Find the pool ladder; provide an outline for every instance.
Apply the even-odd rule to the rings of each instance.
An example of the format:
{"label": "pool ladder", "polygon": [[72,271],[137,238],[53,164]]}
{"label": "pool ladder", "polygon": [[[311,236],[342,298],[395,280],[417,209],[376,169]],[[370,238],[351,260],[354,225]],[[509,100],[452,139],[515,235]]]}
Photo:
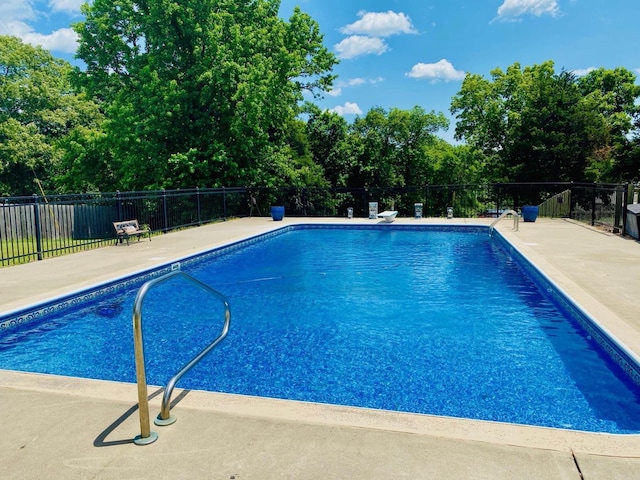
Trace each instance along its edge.
{"label": "pool ladder", "polygon": [[494,226],[503,218],[507,215],[512,214],[514,218],[514,224],[513,228],[515,232],[519,230],[519,217],[518,213],[514,210],[508,210],[503,212],[500,216],[493,221],[490,226],[490,233],[493,233]]}
{"label": "pool ladder", "polygon": [[177,420],[170,415],[171,401],[171,396],[174,388],[179,379],[205,356],[225,338],[228,332],[230,323],[230,308],[226,297],[219,292],[191,276],[179,270],[175,270],[165,275],[146,282],[139,290],[134,303],[133,312],[134,344],[141,434],[135,437],[133,442],[138,445],[147,445],[157,440],[158,435],[150,430],[149,413],[149,405],[147,389],[142,332],[142,310],[143,302],[147,293],[153,286],[167,281],[179,275],[207,293],[221,300],[225,308],[223,329],[218,337],[214,340],[170,379],[164,391],[160,413],[154,422],[157,426],[165,426],[173,423]]}

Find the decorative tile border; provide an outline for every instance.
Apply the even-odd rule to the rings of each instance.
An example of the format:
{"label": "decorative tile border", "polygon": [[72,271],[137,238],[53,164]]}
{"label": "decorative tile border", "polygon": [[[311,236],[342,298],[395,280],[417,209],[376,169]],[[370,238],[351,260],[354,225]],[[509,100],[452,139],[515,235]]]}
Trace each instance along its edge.
{"label": "decorative tile border", "polygon": [[66,309],[70,307],[78,306],[132,287],[141,286],[147,281],[169,273],[176,268],[192,265],[237,250],[246,246],[292,230],[290,226],[219,247],[203,253],[197,254],[165,264],[143,272],[136,273],[124,278],[116,280],[84,290],[71,293],[63,297],[44,303],[4,316],[0,316],[0,334],[10,329],[32,321],[37,321],[49,315]]}
{"label": "decorative tile border", "polygon": [[488,235],[489,231],[488,227],[483,225],[447,225],[443,224],[419,225],[378,223],[372,224],[302,224],[289,226],[277,231],[288,229],[294,230],[297,229],[346,229],[355,230],[374,230],[413,231],[450,232],[458,232],[479,234]]}
{"label": "decorative tile border", "polygon": [[61,298],[45,303],[34,306],[8,316],[0,316],[0,334],[7,330],[29,322],[41,319],[51,314],[65,310],[67,308],[85,304],[107,295],[113,294],[136,285],[142,285],[147,281],[170,272],[170,266],[161,266],[145,272],[97,286],[89,289],[71,293]]}

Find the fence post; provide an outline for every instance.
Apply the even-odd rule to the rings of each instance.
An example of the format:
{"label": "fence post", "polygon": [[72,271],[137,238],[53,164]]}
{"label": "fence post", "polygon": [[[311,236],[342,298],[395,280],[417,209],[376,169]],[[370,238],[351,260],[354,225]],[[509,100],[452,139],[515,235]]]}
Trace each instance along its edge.
{"label": "fence post", "polygon": [[164,224],[164,228],[163,232],[166,233],[168,232],[168,217],[167,200],[166,191],[163,187],[162,191],[163,213]]}
{"label": "fence post", "polygon": [[592,212],[591,219],[591,226],[595,226],[596,214],[596,186],[594,183],[592,190],[592,203],[591,208]]}
{"label": "fence post", "polygon": [[625,191],[623,185],[618,184],[615,188],[614,227],[613,231],[617,234],[617,229],[621,227],[621,217],[623,214],[622,210],[624,201]]}
{"label": "fence post", "polygon": [[426,184],[424,188],[425,188],[424,202],[423,209],[423,217],[428,217],[430,216],[429,205],[429,184]]}
{"label": "fence post", "polygon": [[303,216],[306,216],[307,214],[306,209],[307,201],[306,203],[307,195],[307,190],[304,186],[302,189],[301,202],[302,200],[302,207],[303,211],[302,212]]}
{"label": "fence post", "polygon": [[201,221],[201,212],[200,195],[200,191],[199,187],[196,187],[196,197],[197,217],[197,221],[199,226],[201,226],[202,222]]}
{"label": "fence post", "polygon": [[365,218],[368,218],[369,206],[368,204],[369,202],[368,188],[364,186],[363,193],[363,199],[364,201],[363,210]]}
{"label": "fence post", "polygon": [[572,219],[573,217],[573,197],[574,199],[573,192],[573,181],[570,182],[569,191],[569,218]]}
{"label": "fence post", "polygon": [[121,194],[119,190],[116,190],[116,202],[117,216],[117,220],[120,221],[124,220],[123,218],[122,209],[122,205]]}
{"label": "fence post", "polygon": [[41,225],[40,218],[38,196],[35,194],[33,194],[34,204],[34,216],[35,230],[36,240],[37,260],[43,260],[42,237]]}
{"label": "fence post", "polygon": [[226,196],[226,190],[224,186],[222,187],[223,199],[223,219],[225,219],[226,221],[227,215]]}
{"label": "fence post", "polygon": [[247,216],[251,217],[252,215],[254,205],[255,205],[257,209],[257,203],[255,199],[253,198],[249,189],[246,185],[244,188],[244,204],[248,206],[246,207],[250,210],[249,211]]}
{"label": "fence post", "polygon": [[628,198],[629,186],[629,182],[625,182],[624,187],[623,194],[623,198],[622,221],[622,236],[624,237],[626,236],[627,214]]}

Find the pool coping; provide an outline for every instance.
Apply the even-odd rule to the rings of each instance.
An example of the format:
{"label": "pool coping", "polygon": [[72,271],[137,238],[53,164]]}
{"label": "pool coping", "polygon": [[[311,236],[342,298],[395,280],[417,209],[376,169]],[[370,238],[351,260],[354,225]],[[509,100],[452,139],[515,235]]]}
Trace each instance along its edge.
{"label": "pool coping", "polygon": [[[640,436],[631,434],[620,435],[576,431],[512,424],[365,409],[226,394],[194,391],[184,391],[179,404],[180,408],[196,409],[221,412],[250,417],[255,416],[325,424],[384,430],[457,439],[471,440],[549,450],[572,451],[591,454],[627,457],[637,457],[640,445]],[[0,386],[38,392],[43,391],[137,403],[135,386],[131,384],[5,371],[0,371]],[[607,327],[615,337],[620,337],[621,327],[628,325],[595,299],[586,307],[576,297],[583,300],[581,291],[568,292],[562,285],[569,281],[556,270],[552,275],[554,282],[582,308],[591,313],[596,305],[598,312],[606,312]],[[206,252],[213,247],[208,247],[198,252],[175,258],[185,258]],[[308,219],[299,219],[288,224],[300,224],[311,223]],[[264,231],[271,231],[286,224],[274,226],[272,222]],[[518,249],[533,264],[540,268],[523,250]],[[152,400],[152,406],[159,408],[159,401]],[[617,320],[621,323],[611,328],[611,322]],[[500,229],[507,236],[512,235],[507,229]],[[352,225],[357,222],[342,222],[330,222]],[[125,278],[133,273],[128,273],[118,278]],[[638,336],[638,331],[628,330]],[[439,223],[448,226],[452,223]],[[143,268],[136,271],[148,270]]]}
{"label": "pool coping", "polygon": [[[638,457],[640,449],[640,435],[634,434],[621,435],[578,431],[477,420],[325,404],[175,388],[172,415],[179,419],[181,409],[208,411],[243,417],[290,421],[340,427],[351,427],[444,438],[454,440],[476,441],[510,446],[616,457]],[[0,370],[0,387],[39,392],[46,392],[132,404],[137,404],[137,392],[135,384]],[[150,406],[152,419],[159,413],[162,387],[149,385]],[[162,436],[166,428],[179,428],[179,424],[171,427],[157,427],[152,424],[152,430]]]}

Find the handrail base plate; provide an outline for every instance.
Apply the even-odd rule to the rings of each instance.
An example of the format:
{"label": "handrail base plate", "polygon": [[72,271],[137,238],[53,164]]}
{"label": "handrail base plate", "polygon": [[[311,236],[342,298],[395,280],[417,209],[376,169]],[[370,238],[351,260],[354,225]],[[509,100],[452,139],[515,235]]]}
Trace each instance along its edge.
{"label": "handrail base plate", "polygon": [[176,422],[177,418],[174,416],[170,416],[166,419],[162,419],[160,415],[158,415],[154,421],[154,424],[158,426],[167,426],[172,424]]}
{"label": "handrail base plate", "polygon": [[133,440],[133,443],[137,445],[142,445],[140,446],[148,445],[154,442],[158,439],[158,435],[154,432],[150,432],[149,436],[147,437],[143,437],[140,435],[136,436]]}

